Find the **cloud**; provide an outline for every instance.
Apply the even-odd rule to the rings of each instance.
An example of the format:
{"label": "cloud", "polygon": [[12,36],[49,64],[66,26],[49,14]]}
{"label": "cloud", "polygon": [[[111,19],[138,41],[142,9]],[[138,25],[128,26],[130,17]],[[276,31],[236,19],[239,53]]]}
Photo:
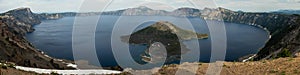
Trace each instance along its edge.
{"label": "cloud", "polygon": [[300,4],[296,2],[298,1],[296,0],[242,0],[238,1],[234,0],[216,0],[219,6],[227,8],[234,10],[240,10],[252,12],[257,12],[272,11],[282,9],[292,9],[299,10],[300,8]]}
{"label": "cloud", "polygon": [[81,0],[74,1],[72,0],[5,0],[7,1],[2,1],[0,4],[0,11],[2,12],[16,8],[25,7],[29,7],[35,12],[52,12],[69,11],[75,11],[75,9],[79,7],[80,3],[80,1],[83,1]]}
{"label": "cloud", "polygon": [[[173,10],[174,8],[185,7],[195,7],[194,5],[198,6],[199,8],[210,7],[221,7],[228,8],[234,10],[252,11],[257,12],[268,11],[272,11],[282,9],[293,9],[300,10],[300,3],[299,5],[300,0],[113,0],[111,4],[107,6],[107,11],[111,10],[115,10],[129,8],[140,6],[147,6],[151,8],[165,10]],[[82,2],[86,1],[84,0],[0,0],[0,12],[4,12],[15,8],[24,7],[29,7],[35,12],[68,12],[78,11],[81,6]],[[82,10],[87,12],[90,11],[99,11],[98,7],[102,7],[106,5],[105,4],[111,0],[93,0],[97,2],[87,4],[91,7],[90,8]],[[193,1],[194,3],[189,2],[189,1]]]}

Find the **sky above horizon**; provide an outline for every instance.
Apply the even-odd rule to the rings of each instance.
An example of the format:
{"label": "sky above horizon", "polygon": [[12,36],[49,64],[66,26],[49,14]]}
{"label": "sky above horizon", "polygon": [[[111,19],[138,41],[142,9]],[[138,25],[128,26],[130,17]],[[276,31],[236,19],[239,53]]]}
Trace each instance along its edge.
{"label": "sky above horizon", "polygon": [[[192,7],[202,9],[206,7],[211,8],[221,7],[236,11],[240,10],[248,12],[266,12],[280,10],[284,9],[293,10],[300,10],[300,0],[0,0],[0,12],[5,12],[12,9],[23,7],[29,7],[34,12],[40,13],[45,12],[97,12],[101,11],[103,7],[105,7],[104,11],[109,11],[123,9],[141,6],[145,6],[149,7],[153,9],[166,10],[170,11],[181,7]],[[86,7],[83,10],[82,7]],[[92,1],[90,2],[85,2],[87,1]]]}

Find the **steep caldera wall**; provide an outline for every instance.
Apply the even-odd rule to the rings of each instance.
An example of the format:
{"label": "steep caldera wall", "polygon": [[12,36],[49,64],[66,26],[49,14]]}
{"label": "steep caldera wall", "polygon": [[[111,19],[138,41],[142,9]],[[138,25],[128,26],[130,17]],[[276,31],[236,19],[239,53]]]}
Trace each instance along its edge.
{"label": "steep caldera wall", "polygon": [[[41,68],[62,69],[70,69],[72,68],[66,66],[67,64],[61,62],[70,62],[65,60],[60,60],[52,58],[42,53],[32,46],[30,42],[26,40],[25,36],[27,32],[32,32],[35,30],[31,27],[34,25],[39,24],[41,23],[42,15],[38,15],[31,12],[32,11],[28,8],[21,8],[13,10],[0,14],[0,58],[1,62],[12,62],[18,64],[16,65],[31,67]],[[47,16],[48,17],[53,17],[51,16]],[[44,19],[46,16],[43,17]]]}
{"label": "steep caldera wall", "polygon": [[[266,59],[270,59],[279,57],[283,57],[294,56],[295,53],[299,52],[300,48],[300,16],[298,15],[287,15],[283,14],[265,13],[255,13],[241,12],[237,12],[222,8],[217,8],[219,9],[204,9],[202,12],[202,17],[206,19],[219,19],[216,17],[222,17],[224,21],[228,22],[245,24],[252,25],[263,28],[268,31],[269,31],[270,35],[270,39],[269,40],[263,48],[258,52],[254,58],[256,60]],[[217,12],[222,12],[220,13]]]}

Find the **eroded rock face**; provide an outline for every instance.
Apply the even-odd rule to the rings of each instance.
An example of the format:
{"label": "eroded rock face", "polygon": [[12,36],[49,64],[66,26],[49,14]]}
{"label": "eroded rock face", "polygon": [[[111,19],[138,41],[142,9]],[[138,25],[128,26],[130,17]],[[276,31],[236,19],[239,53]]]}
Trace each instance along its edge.
{"label": "eroded rock face", "polygon": [[[292,56],[296,53],[300,51],[300,43],[299,45],[300,39],[300,32],[300,16],[298,15],[287,15],[283,14],[263,13],[256,13],[236,12],[223,8],[220,8],[216,9],[207,9],[202,11],[205,12],[209,12],[205,14],[203,12],[202,16],[206,19],[219,19],[219,15],[220,16],[222,17],[224,21],[236,23],[240,23],[245,24],[257,26],[264,29],[269,31],[270,35],[270,39],[269,40],[264,47],[260,50],[255,58],[255,60],[268,59],[285,56]],[[288,52],[288,55],[284,54]]]}
{"label": "eroded rock face", "polygon": [[11,10],[7,12],[2,14],[2,15],[7,16],[13,17],[14,19],[26,24],[33,25],[40,24],[41,22],[39,18],[37,18],[37,15],[31,12],[32,11],[28,8],[20,8],[12,10]]}
{"label": "eroded rock face", "polygon": [[145,6],[141,6],[136,8],[131,8],[115,11],[104,12],[101,14],[106,15],[117,15],[132,16],[170,16],[185,17],[199,17],[200,15],[200,11],[201,11],[200,9],[190,8],[180,8],[173,11],[157,10],[152,9]]}
{"label": "eroded rock face", "polygon": [[41,13],[43,14],[38,14],[37,18],[38,16],[38,19],[43,20],[55,20],[63,18],[63,15],[62,14],[54,13],[55,14]]}
{"label": "eroded rock face", "polygon": [[0,19],[0,60],[12,62],[16,63],[17,65],[31,67],[43,68],[60,69],[72,69],[66,66],[67,65],[59,61],[55,61],[56,59],[47,56],[36,49],[26,40],[24,36],[27,32],[31,32],[35,30],[31,27],[34,25],[41,23],[41,21],[37,16],[37,15],[31,12],[29,8],[21,8],[13,10],[12,10],[5,13],[1,14]]}
{"label": "eroded rock face", "polygon": [[10,29],[14,29],[13,30],[20,34],[25,34],[25,33],[34,31],[34,28],[33,30],[32,25],[35,25],[41,23],[41,22],[37,17],[35,14],[33,14],[29,8],[18,8],[20,9],[11,10],[5,13],[1,14],[2,21],[7,24],[9,25],[7,25]]}

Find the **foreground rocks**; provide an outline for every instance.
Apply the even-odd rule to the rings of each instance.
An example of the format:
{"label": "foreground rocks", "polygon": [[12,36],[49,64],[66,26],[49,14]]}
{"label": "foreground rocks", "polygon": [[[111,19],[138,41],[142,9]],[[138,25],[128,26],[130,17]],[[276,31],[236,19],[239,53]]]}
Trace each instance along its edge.
{"label": "foreground rocks", "polygon": [[[222,70],[220,74],[221,75],[296,75],[300,73],[299,66],[297,65],[300,65],[300,57],[293,58],[287,57],[289,58],[281,58],[273,60],[263,60],[259,61],[239,62],[224,62],[222,66]],[[124,74],[139,73],[144,73],[158,75],[175,75],[177,70],[179,69],[184,70],[182,71],[189,73],[193,73],[187,69],[185,68],[193,67],[188,65],[193,65],[197,64],[198,66],[196,73],[193,74],[200,75],[205,75],[209,65],[209,63],[201,63],[195,62],[197,63],[185,63],[178,65],[176,64],[166,65],[161,68],[156,68],[149,70],[137,70],[125,69]],[[180,68],[178,67],[181,66]]]}

